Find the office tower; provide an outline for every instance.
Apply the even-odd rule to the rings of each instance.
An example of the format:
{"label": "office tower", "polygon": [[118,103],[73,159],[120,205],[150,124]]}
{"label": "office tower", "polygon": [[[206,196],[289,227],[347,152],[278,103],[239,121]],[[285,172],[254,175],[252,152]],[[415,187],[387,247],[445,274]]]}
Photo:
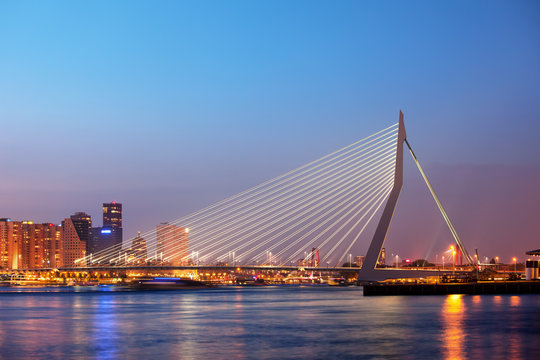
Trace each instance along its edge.
{"label": "office tower", "polygon": [[76,214],[66,219],[62,222],[63,232],[63,239],[62,243],[63,249],[63,258],[64,266],[87,265],[84,261],[78,260],[87,255],[87,248],[90,236],[91,222],[91,217],[87,214],[83,212],[77,212]]}
{"label": "office tower", "polygon": [[180,265],[183,263],[187,263],[188,257],[188,238],[189,228],[181,227],[167,223],[162,223],[156,227],[156,253],[153,254],[158,261],[168,262],[174,265]]}
{"label": "office tower", "polygon": [[87,246],[88,254],[95,254],[106,249],[118,244],[121,244],[121,238],[120,229],[110,226],[104,226],[102,227],[95,227],[90,229],[90,244]]}
{"label": "office tower", "polygon": [[123,239],[122,218],[122,204],[121,204],[114,201],[110,203],[103,203],[103,228],[113,229],[111,232],[109,237],[113,244],[122,244]]}
{"label": "office tower", "polygon": [[139,231],[138,234],[132,241],[132,245],[131,248],[133,256],[137,259],[140,260],[145,261],[148,256],[147,251],[147,247],[145,239],[141,236]]}
{"label": "office tower", "polygon": [[103,203],[103,226],[114,226],[118,228],[122,228],[122,204],[113,201],[112,203]]}
{"label": "office tower", "polygon": [[89,234],[91,227],[92,223],[91,216],[83,212],[77,212],[70,217],[78,235],[79,239],[87,244],[89,240]]}

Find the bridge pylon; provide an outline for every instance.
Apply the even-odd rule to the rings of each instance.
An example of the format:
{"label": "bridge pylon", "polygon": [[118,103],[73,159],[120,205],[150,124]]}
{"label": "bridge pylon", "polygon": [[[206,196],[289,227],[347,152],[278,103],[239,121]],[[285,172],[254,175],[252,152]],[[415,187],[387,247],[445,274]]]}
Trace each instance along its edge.
{"label": "bridge pylon", "polygon": [[418,168],[452,233],[459,248],[465,256],[468,263],[472,265],[472,259],[466,250],[457,233],[428,180],[407,140],[402,110],[399,113],[399,119],[394,178],[394,183],[365,257],[362,268],[359,271],[358,281],[362,282],[377,281],[400,278],[412,278],[438,275],[439,271],[435,270],[418,270],[386,268],[377,268],[377,263],[385,241],[401,190],[403,182],[403,144],[406,143]]}

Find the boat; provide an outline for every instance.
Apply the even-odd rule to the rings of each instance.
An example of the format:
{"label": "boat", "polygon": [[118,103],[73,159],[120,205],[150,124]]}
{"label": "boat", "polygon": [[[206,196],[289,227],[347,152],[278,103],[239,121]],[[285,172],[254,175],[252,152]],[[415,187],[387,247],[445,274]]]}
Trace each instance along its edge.
{"label": "boat", "polygon": [[212,286],[200,281],[190,279],[176,278],[152,278],[148,279],[142,279],[134,281],[130,285],[135,288],[141,290],[166,290],[189,289],[199,289],[212,287]]}
{"label": "boat", "polygon": [[341,277],[342,278],[329,278],[328,281],[328,285],[331,286],[346,286],[348,285],[345,278]]}

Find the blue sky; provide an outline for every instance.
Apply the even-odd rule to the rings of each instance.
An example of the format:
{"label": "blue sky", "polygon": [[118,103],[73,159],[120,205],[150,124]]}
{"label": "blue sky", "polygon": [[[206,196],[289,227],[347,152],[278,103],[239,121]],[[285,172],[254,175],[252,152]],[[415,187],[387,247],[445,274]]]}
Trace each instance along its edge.
{"label": "blue sky", "polygon": [[[461,169],[477,169],[480,178],[486,167],[495,170],[493,182],[511,172],[515,177],[498,187],[499,194],[521,190],[520,181],[531,181],[540,167],[540,4],[535,1],[352,1],[210,2],[144,1],[45,2],[7,1],[0,3],[0,154],[0,216],[58,222],[75,211],[88,211],[100,223],[100,203],[115,199],[125,204],[127,234],[180,216],[298,166],[396,122],[399,109],[404,111],[409,139],[427,170],[438,169],[442,180],[434,186],[445,189],[457,184],[444,181]],[[532,235],[539,227],[527,222],[523,250],[539,242]],[[486,199],[493,199],[493,192],[485,192]],[[459,207],[468,208],[465,197]],[[482,234],[491,240],[497,234]]]}

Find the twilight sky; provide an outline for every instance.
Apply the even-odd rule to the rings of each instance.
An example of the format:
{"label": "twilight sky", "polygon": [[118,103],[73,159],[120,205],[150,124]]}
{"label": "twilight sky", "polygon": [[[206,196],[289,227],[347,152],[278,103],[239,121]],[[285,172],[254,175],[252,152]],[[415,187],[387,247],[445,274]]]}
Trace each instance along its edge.
{"label": "twilight sky", "polygon": [[[536,1],[296,1],[252,2],[100,1],[86,2],[52,1],[44,2],[5,1],[0,4],[0,217],[58,223],[76,211],[90,212],[96,225],[101,225],[101,203],[115,200],[123,203],[126,235],[151,228],[161,221],[172,220],[322,156],[396,122],[399,109],[404,111],[408,138],[470,252],[478,247],[481,257],[499,255],[504,262],[515,256],[524,260],[524,251],[540,248],[540,65],[540,3]],[[450,234],[410,158],[406,153],[405,183],[386,251],[410,258],[436,256],[450,244]]]}

